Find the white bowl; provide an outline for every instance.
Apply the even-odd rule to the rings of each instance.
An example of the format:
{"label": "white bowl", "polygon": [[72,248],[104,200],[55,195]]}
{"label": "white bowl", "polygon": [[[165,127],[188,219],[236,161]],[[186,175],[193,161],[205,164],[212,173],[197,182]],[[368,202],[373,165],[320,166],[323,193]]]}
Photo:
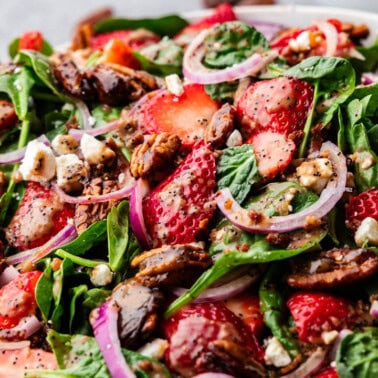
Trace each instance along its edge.
{"label": "white bowl", "polygon": [[[357,24],[366,24],[370,30],[370,36],[366,39],[365,44],[369,45],[378,37],[378,15],[377,13],[351,9],[319,6],[295,5],[280,5],[262,6],[246,6],[234,8],[239,19],[245,21],[268,21],[282,24],[288,26],[306,27],[316,21],[332,18],[336,18],[343,22],[349,22]],[[213,11],[208,9],[188,12],[183,15],[190,21],[195,21],[211,13]]]}

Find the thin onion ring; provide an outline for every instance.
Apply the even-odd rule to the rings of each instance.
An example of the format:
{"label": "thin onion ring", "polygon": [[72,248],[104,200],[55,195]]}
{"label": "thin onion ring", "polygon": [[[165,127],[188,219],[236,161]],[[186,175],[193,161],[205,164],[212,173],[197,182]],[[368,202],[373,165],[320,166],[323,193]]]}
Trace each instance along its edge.
{"label": "thin onion ring", "polygon": [[222,82],[230,81],[247,76],[251,76],[255,75],[278,56],[277,52],[273,50],[268,51],[263,54],[255,53],[242,62],[220,70],[207,68],[202,63],[202,58],[205,56],[204,41],[212,32],[213,28],[205,29],[196,36],[186,49],[183,60],[183,73],[185,78],[193,82],[201,84],[214,84]]}
{"label": "thin onion ring", "polygon": [[336,28],[332,23],[325,21],[320,21],[316,23],[316,25],[320,31],[324,34],[326,43],[326,49],[325,56],[331,57],[336,55],[335,54],[337,49],[338,41],[338,33]]}
{"label": "thin onion ring", "polygon": [[119,306],[111,299],[110,299],[94,310],[90,315],[90,322],[94,331],[94,335],[107,366],[112,377],[121,378],[136,378],[136,375],[132,371],[121,351],[121,346],[118,333],[118,324]]}
{"label": "thin onion ring", "polygon": [[76,140],[80,140],[83,135],[86,134],[90,135],[95,137],[96,136],[102,135],[109,132],[117,130],[124,126],[125,124],[122,120],[118,119],[117,120],[109,122],[102,126],[95,128],[87,129],[83,130],[75,129],[71,129],[69,130],[69,134],[73,136]]}
{"label": "thin onion ring", "polygon": [[18,340],[24,340],[28,338],[40,329],[43,323],[34,315],[30,315],[21,319],[19,323],[14,327],[7,329],[0,329],[0,339],[13,341]]}
{"label": "thin onion ring", "polygon": [[345,190],[347,175],[346,159],[338,147],[331,142],[324,142],[321,148],[321,152],[328,154],[333,166],[335,178],[330,179],[326,187],[322,192],[317,202],[303,210],[297,213],[285,216],[275,216],[263,219],[260,223],[254,222],[250,215],[249,211],[243,208],[236,202],[228,188],[220,190],[216,195],[216,201],[219,208],[229,221],[237,227],[245,231],[257,233],[286,232],[306,227],[311,218],[320,219],[329,213],[335,206],[342,196]]}
{"label": "thin onion ring", "polygon": [[133,189],[135,184],[135,180],[131,180],[125,186],[120,189],[106,194],[96,195],[72,196],[67,194],[55,183],[52,184],[52,187],[63,202],[74,204],[92,204],[96,203],[107,202],[111,200],[118,200],[123,199],[129,197]]}

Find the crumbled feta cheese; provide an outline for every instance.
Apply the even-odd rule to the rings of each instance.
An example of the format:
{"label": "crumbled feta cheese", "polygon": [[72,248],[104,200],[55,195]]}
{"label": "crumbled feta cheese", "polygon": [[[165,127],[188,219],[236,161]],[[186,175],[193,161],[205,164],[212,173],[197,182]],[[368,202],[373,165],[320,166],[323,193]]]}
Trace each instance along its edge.
{"label": "crumbled feta cheese", "polygon": [[226,142],[227,147],[233,147],[242,145],[243,142],[241,133],[237,130],[233,130],[231,134],[229,136]]}
{"label": "crumbled feta cheese", "polygon": [[354,237],[355,241],[358,246],[361,246],[367,242],[371,245],[373,245],[378,246],[378,223],[374,218],[368,217],[367,216],[361,223],[356,232]]}
{"label": "crumbled feta cheese", "polygon": [[79,142],[71,135],[67,134],[65,135],[57,135],[53,140],[51,144],[51,146],[54,151],[57,155],[71,154],[75,152],[79,146]]}
{"label": "crumbled feta cheese", "polygon": [[83,161],[75,154],[66,154],[56,158],[57,185],[67,192],[71,192],[82,189],[83,186],[82,181],[87,177],[89,173],[87,168]]}
{"label": "crumbled feta cheese", "polygon": [[305,31],[301,33],[294,39],[290,39],[289,44],[289,46],[293,51],[298,52],[306,51],[311,49],[311,42],[310,35],[308,31]]}
{"label": "crumbled feta cheese", "polygon": [[41,142],[35,140],[28,143],[25,154],[24,158],[20,166],[19,171],[25,181],[26,180],[41,182],[45,182],[51,180],[55,176],[56,168],[56,164],[55,157],[51,148],[47,146]]}
{"label": "crumbled feta cheese", "polygon": [[93,285],[96,286],[105,286],[111,283],[113,278],[113,275],[109,267],[105,264],[99,264],[93,269],[90,275],[90,279]]}
{"label": "crumbled feta cheese", "polygon": [[165,79],[168,91],[177,96],[181,96],[184,92],[183,85],[180,78],[177,74],[173,74],[166,76]]}
{"label": "crumbled feta cheese", "polygon": [[329,345],[331,344],[337,339],[339,332],[335,330],[331,330],[333,331],[323,332],[322,331],[321,337],[325,345]]}
{"label": "crumbled feta cheese", "polygon": [[286,366],[291,363],[291,358],[287,351],[284,349],[282,345],[276,337],[273,337],[268,340],[267,348],[265,350],[265,361],[267,365],[272,365],[276,367],[282,367]]}
{"label": "crumbled feta cheese", "polygon": [[138,351],[141,354],[147,357],[153,358],[157,360],[159,360],[163,359],[165,353],[169,345],[166,339],[157,338],[141,347]]}
{"label": "crumbled feta cheese", "polygon": [[297,167],[296,172],[300,185],[309,189],[317,193],[319,193],[324,189],[333,173],[331,161],[326,158],[318,158],[312,160],[303,162],[302,164]]}
{"label": "crumbled feta cheese", "polygon": [[81,139],[80,146],[85,160],[90,164],[99,164],[103,163],[105,164],[109,163],[113,161],[115,157],[115,152],[107,146],[102,142],[98,140],[94,137],[88,134],[84,134]]}

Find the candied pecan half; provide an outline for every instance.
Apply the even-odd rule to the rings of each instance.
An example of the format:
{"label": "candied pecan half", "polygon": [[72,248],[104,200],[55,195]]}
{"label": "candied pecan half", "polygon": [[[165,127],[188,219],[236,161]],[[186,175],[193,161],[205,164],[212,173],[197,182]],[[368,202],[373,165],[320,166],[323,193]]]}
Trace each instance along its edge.
{"label": "candied pecan half", "polygon": [[167,245],[144,252],[133,259],[131,263],[132,267],[140,269],[134,278],[140,283],[147,286],[163,286],[189,284],[194,281],[203,270],[210,266],[212,261],[210,255],[205,251],[200,243],[191,243],[189,244],[179,244],[171,246]]}
{"label": "candied pecan half", "polygon": [[295,258],[291,261],[292,272],[287,278],[287,282],[291,287],[305,289],[319,289],[337,286],[338,285],[351,283],[368,277],[378,270],[378,256],[372,251],[364,248],[354,249],[349,248],[337,249],[335,248],[328,251],[323,251],[319,253],[304,254]]}
{"label": "candied pecan half", "polygon": [[169,164],[173,162],[180,149],[181,139],[177,136],[165,132],[160,134],[153,134],[146,137],[143,143],[137,146],[133,151],[130,163],[130,170],[133,177],[138,178],[146,178],[151,173],[162,168],[166,169]]}
{"label": "candied pecan half", "polygon": [[157,325],[159,317],[159,310],[163,302],[163,298],[161,292],[157,289],[144,286],[140,284],[134,279],[130,279],[121,283],[115,287],[111,296],[120,308],[118,324],[119,334],[122,346],[126,348],[136,348],[142,345],[148,338],[155,329]]}
{"label": "candied pecan half", "polygon": [[227,103],[214,113],[211,119],[206,128],[204,136],[205,143],[209,143],[213,148],[218,149],[224,148],[228,138],[234,129],[234,125],[235,111],[234,107]]}

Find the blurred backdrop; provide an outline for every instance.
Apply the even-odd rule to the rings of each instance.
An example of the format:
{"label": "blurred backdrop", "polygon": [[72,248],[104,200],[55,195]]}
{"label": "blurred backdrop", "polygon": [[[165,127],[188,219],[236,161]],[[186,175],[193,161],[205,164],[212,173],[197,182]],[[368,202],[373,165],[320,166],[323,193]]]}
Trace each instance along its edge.
{"label": "blurred backdrop", "polygon": [[[33,30],[38,30],[54,45],[59,45],[69,40],[78,21],[93,11],[106,7],[111,7],[118,16],[130,17],[155,16],[170,13],[183,12],[201,8],[207,5],[213,6],[226,0],[7,0],[1,0],[0,13],[0,61],[7,60],[7,47],[9,42],[24,31]],[[314,4],[364,9],[373,12],[378,12],[378,0],[249,0],[228,0],[232,3],[239,5],[261,3],[267,4],[278,3]]]}

